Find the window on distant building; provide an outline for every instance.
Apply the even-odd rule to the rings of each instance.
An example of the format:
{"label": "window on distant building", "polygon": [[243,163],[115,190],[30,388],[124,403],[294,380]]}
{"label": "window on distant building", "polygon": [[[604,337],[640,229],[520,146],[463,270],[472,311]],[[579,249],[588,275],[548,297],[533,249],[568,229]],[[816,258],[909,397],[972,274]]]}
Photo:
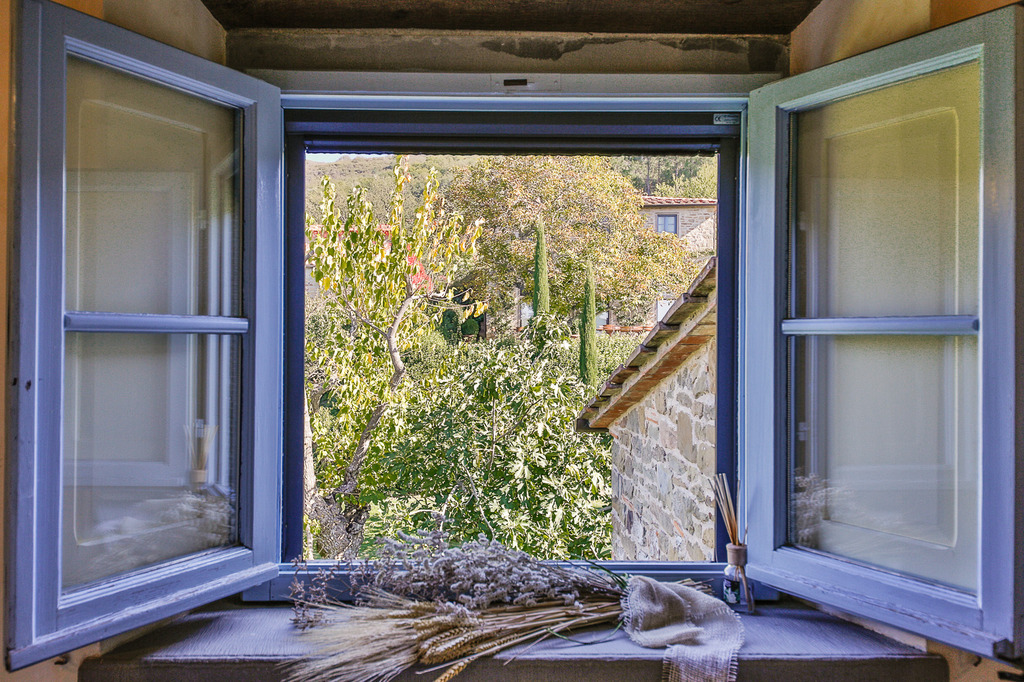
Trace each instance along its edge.
{"label": "window on distant building", "polygon": [[673,214],[660,214],[656,216],[657,223],[656,227],[658,232],[665,232],[675,234],[678,232],[677,216]]}

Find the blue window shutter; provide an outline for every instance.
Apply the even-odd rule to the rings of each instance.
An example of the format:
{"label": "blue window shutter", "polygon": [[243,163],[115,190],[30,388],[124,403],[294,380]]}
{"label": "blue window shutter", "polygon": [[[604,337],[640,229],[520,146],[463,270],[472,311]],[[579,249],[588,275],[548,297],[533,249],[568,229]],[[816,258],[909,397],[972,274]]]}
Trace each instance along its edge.
{"label": "blue window shutter", "polygon": [[[44,0],[23,0],[18,31],[16,138],[17,215],[13,225],[11,347],[7,384],[8,420],[7,482],[8,536],[5,557],[7,573],[7,667],[15,669],[238,592],[277,576],[280,555],[282,323],[281,115],[280,90],[268,84]],[[64,316],[62,251],[64,178],[65,68],[68,54],[238,109],[241,125],[239,187],[241,222],[241,317],[136,316],[101,313]],[[61,369],[64,330],[80,331],[231,334],[240,339],[238,422],[237,542],[231,546],[186,555],[69,590],[61,589]]]}
{"label": "blue window shutter", "polygon": [[[1023,370],[1017,318],[1021,295],[1018,238],[1021,153],[1020,40],[1024,19],[1022,7],[1009,7],[760,88],[751,93],[748,136],[749,146],[747,217],[742,243],[743,283],[740,411],[743,497],[750,540],[748,575],[783,591],[990,657],[1019,660],[1024,654],[1024,522],[1019,511],[1024,503],[1024,469],[1019,465],[1022,430],[1013,415],[1021,409],[1019,378]],[[787,504],[789,428],[787,340],[802,334],[978,334],[980,385],[980,516],[977,591],[966,591],[800,547],[790,541]],[[971,61],[981,62],[982,164],[980,287],[981,317],[789,319],[790,225],[791,117],[798,112]]]}

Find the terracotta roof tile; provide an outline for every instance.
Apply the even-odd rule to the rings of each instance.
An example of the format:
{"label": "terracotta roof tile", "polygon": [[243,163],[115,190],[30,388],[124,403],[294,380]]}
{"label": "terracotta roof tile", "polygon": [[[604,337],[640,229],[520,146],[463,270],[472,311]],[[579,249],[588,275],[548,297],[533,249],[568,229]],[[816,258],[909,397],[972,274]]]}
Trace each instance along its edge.
{"label": "terracotta roof tile", "polygon": [[653,206],[671,206],[694,205],[717,205],[717,199],[701,198],[667,197],[643,195],[642,199],[644,207]]}
{"label": "terracotta roof tile", "polygon": [[644,399],[650,390],[675,371],[694,353],[715,336],[717,317],[717,258],[711,258],[691,286],[669,309],[662,320],[624,362],[614,371],[592,400],[578,415],[577,430],[583,431],[606,430],[631,408]]}

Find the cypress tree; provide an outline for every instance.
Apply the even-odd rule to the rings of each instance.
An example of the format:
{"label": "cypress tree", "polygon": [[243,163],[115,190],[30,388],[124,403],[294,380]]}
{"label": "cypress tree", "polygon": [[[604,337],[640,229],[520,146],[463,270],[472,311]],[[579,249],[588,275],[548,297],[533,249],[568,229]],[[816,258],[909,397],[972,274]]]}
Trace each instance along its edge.
{"label": "cypress tree", "polygon": [[532,302],[534,315],[550,312],[550,302],[548,278],[547,250],[545,237],[543,220],[539,218],[535,221],[536,243],[535,251],[533,301]]}
{"label": "cypress tree", "polygon": [[580,376],[583,382],[592,386],[596,386],[598,382],[598,367],[596,332],[596,301],[594,279],[592,265],[587,263],[582,311],[580,318]]}

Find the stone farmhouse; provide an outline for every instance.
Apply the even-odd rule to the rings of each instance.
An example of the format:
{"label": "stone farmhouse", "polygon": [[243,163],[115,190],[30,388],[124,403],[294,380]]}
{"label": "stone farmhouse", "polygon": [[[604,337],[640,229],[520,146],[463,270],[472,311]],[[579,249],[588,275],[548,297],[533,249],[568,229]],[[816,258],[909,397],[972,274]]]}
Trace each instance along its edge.
{"label": "stone farmhouse", "polygon": [[684,237],[699,229],[703,232],[711,231],[712,235],[717,221],[717,199],[698,198],[670,197],[643,195],[641,209],[647,226],[660,232],[673,233],[680,237]]}

